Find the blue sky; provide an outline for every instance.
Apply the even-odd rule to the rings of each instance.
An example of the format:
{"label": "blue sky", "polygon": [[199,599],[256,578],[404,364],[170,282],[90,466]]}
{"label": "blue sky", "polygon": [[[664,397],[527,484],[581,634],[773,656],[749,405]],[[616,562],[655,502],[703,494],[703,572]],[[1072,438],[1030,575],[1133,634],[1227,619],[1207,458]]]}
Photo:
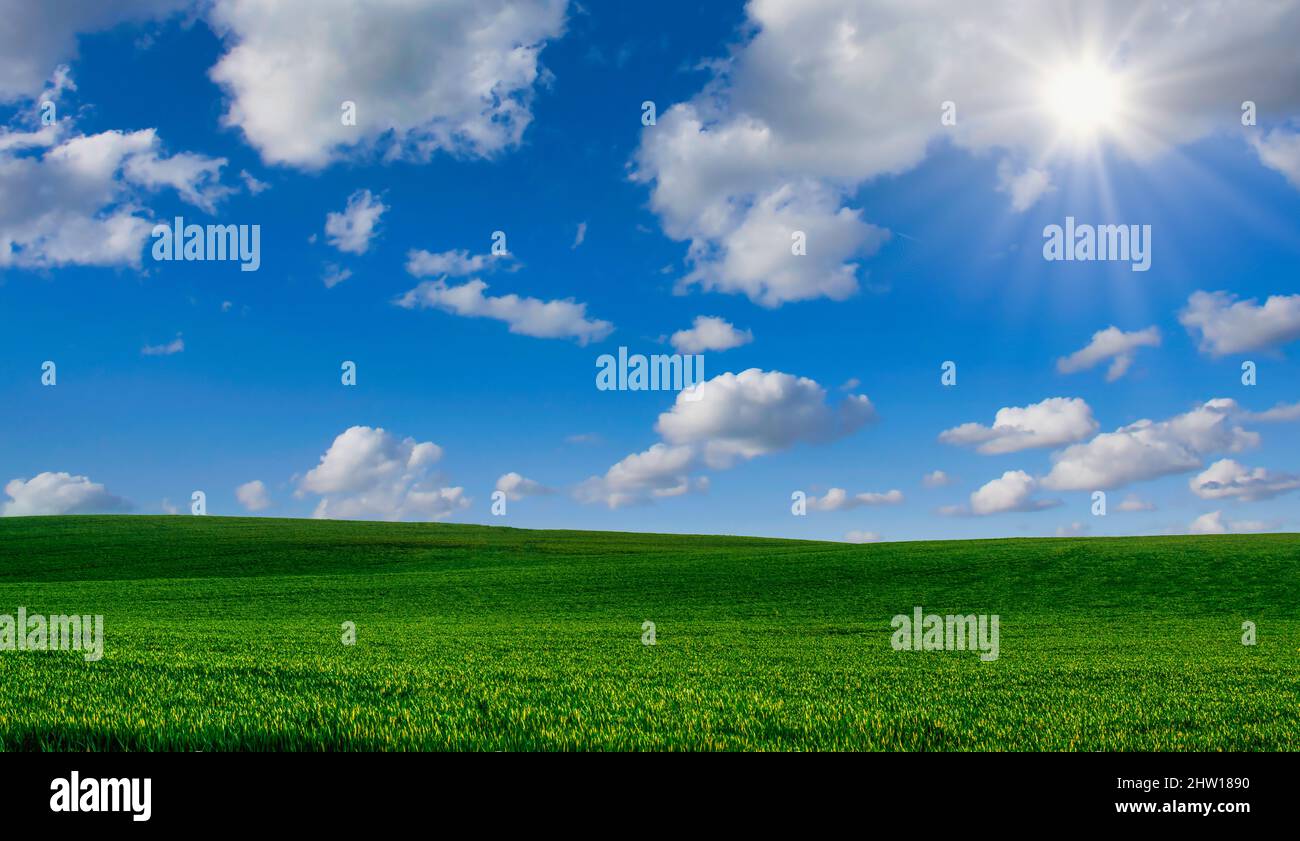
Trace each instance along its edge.
{"label": "blue sky", "polygon": [[[1152,6],[1057,4],[1025,21],[994,5],[970,34],[955,14],[891,11],[876,3],[632,4],[539,2],[429,3],[428,16],[379,2],[351,25],[345,3],[296,30],[293,4],[156,1],[110,14],[83,4],[53,20],[23,8],[0,63],[0,186],[10,210],[0,216],[0,479],[4,514],[189,510],[192,491],[205,492],[208,513],[444,520],[530,527],[728,533],[853,540],[1297,530],[1300,304],[1300,154],[1295,7],[1252,17],[1193,4],[1175,37]],[[751,341],[702,351],[707,382],[690,404],[673,392],[597,391],[596,358],[605,353],[674,353],[671,337],[704,316],[723,320]],[[261,225],[261,268],[243,273],[234,262],[154,262],[148,228],[179,215],[193,223]],[[1079,223],[1151,226],[1151,264],[1044,261],[1044,225]],[[505,231],[510,256],[460,272],[413,275],[410,254],[488,256],[494,231]],[[383,211],[344,242],[325,227],[351,200]],[[1098,343],[1093,366],[1067,374],[1057,365],[1111,327],[1124,350]],[[505,295],[564,303],[531,328]],[[488,285],[475,304],[503,317],[474,317],[450,303],[477,278]],[[338,130],[340,102],[356,102],[359,126]],[[439,304],[398,306],[424,282]],[[1204,54],[1235,56],[1206,80]],[[808,254],[789,254],[793,230],[807,233]],[[57,124],[40,125],[40,102],[55,101]],[[340,383],[342,361],[357,363],[358,385]],[[796,490],[814,500],[803,517],[790,511]],[[496,488],[509,493],[504,517],[490,513]],[[943,362],[957,362],[957,385],[940,384]],[[1092,491],[1107,493],[1107,516],[1093,516]],[[57,386],[41,384],[43,361],[57,363]],[[1256,124],[1242,125],[1243,101],[1258,103]],[[1256,363],[1257,385],[1241,383],[1245,360]],[[1120,376],[1106,377],[1117,353],[1130,360]],[[941,123],[943,101],[955,103],[956,125]],[[656,103],[656,125],[642,125],[645,100]]]}

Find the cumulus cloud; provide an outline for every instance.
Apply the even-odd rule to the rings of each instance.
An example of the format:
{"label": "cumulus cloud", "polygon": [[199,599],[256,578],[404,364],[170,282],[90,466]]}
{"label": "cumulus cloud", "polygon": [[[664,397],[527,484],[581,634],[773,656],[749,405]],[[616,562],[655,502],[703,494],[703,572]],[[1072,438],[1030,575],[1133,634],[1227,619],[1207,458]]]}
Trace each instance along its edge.
{"label": "cumulus cloud", "polygon": [[1300,132],[1277,128],[1252,137],[1252,144],[1263,164],[1282,174],[1293,187],[1300,189]]}
{"label": "cumulus cloud", "polygon": [[[787,302],[823,297],[843,301],[858,290],[856,257],[873,255],[890,236],[888,232],[863,220],[859,210],[838,207],[836,194],[824,187],[785,184],[757,196],[747,211],[716,242],[693,237],[687,257],[693,269],[676,284],[679,293],[696,284],[706,291],[742,294],[763,307],[776,308]],[[802,237],[806,250],[795,254],[796,237]]]}
{"label": "cumulus cloud", "polygon": [[1188,527],[1189,533],[1206,535],[1213,534],[1246,533],[1264,531],[1268,528],[1267,524],[1260,521],[1225,521],[1221,511],[1214,511],[1197,517]]}
{"label": "cumulus cloud", "polygon": [[1012,511],[1029,511],[1040,510],[1058,505],[1060,501],[1034,500],[1031,497],[1037,486],[1037,481],[1023,470],[1005,472],[1002,477],[990,481],[970,495],[970,513],[981,516]]}
{"label": "cumulus cloud", "polygon": [[508,500],[517,501],[529,496],[549,495],[554,491],[536,481],[527,478],[516,472],[509,472],[498,478],[494,489],[505,493]]}
{"label": "cumulus cloud", "polygon": [[1038,481],[1023,470],[1005,471],[1001,477],[988,482],[971,494],[968,506],[950,506],[939,510],[942,514],[983,516],[1011,512],[1026,512],[1043,510],[1061,505],[1060,500],[1036,500],[1033,496],[1038,487]]}
{"label": "cumulus cloud", "polygon": [[741,461],[788,449],[800,443],[821,444],[850,434],[876,418],[869,398],[850,394],[833,407],[826,402],[826,390],[814,381],[781,372],[752,368],[738,374],[726,373],[700,384],[691,395],[679,393],[673,406],[659,416],[655,429],[663,439],[643,452],[631,454],[610,468],[603,476],[591,477],[579,487],[575,496],[583,502],[601,502],[612,508],[707,488],[707,477],[691,477],[692,472],[703,468],[726,469]]}
{"label": "cumulus cloud", "polygon": [[696,462],[695,448],[688,446],[670,446],[660,442],[639,453],[630,454],[609,468],[603,476],[591,477],[579,485],[575,493],[577,499],[585,503],[602,503],[611,509],[648,501],[654,498],[677,496],[684,494],[690,489],[692,481],[689,475]]}
{"label": "cumulus cloud", "polygon": [[1155,347],[1161,344],[1160,330],[1154,326],[1142,330],[1127,333],[1113,326],[1094,333],[1088,345],[1070,355],[1057,360],[1057,371],[1067,374],[1089,369],[1101,362],[1110,359],[1111,363],[1106,375],[1106,382],[1118,381],[1128,370],[1137,349],[1144,346]]}
{"label": "cumulus cloud", "polygon": [[272,503],[265,485],[261,480],[252,480],[237,487],[235,492],[237,501],[248,511],[253,512],[264,510],[270,507]]}
{"label": "cumulus cloud", "polygon": [[895,505],[905,501],[902,492],[896,489],[885,492],[866,492],[850,496],[843,488],[830,488],[821,499],[814,496],[807,499],[808,508],[819,511],[832,511],[849,510],[864,506]]}
{"label": "cumulus cloud", "polygon": [[939,437],[940,442],[963,446],[976,446],[979,453],[987,454],[1005,454],[1038,447],[1052,447],[1081,440],[1097,430],[1098,425],[1088,404],[1080,398],[1061,398],[1057,397],[1024,407],[1006,407],[997,411],[993,425],[988,427],[972,422],[942,432]]}
{"label": "cumulus cloud", "polygon": [[[224,124],[238,128],[266,162],[315,170],[351,154],[377,152],[386,159],[428,160],[438,150],[461,156],[489,157],[518,145],[530,121],[533,90],[544,74],[538,57],[547,42],[563,34],[566,0],[442,0],[436,3],[384,0],[358,5],[347,0],[217,0],[208,17],[227,48],[209,74],[228,95]],[[355,125],[344,125],[342,103],[355,102]]]}
{"label": "cumulus cloud", "polygon": [[[713,76],[696,96],[660,111],[655,125],[644,127],[632,178],[650,187],[650,205],[668,237],[687,243],[688,273],[681,284],[746,295],[767,307],[815,297],[842,299],[857,289],[860,261],[878,248],[886,235],[851,205],[861,184],[916,168],[941,141],[977,153],[990,151],[1030,165],[1004,168],[1003,187],[1015,207],[1027,207],[1047,189],[1058,157],[1073,151],[1061,138],[1061,120],[1045,93],[1062,64],[1106,63],[1126,94],[1114,129],[1100,139],[1120,155],[1140,161],[1223,128],[1223,102],[1240,102],[1246,90],[1266,114],[1294,114],[1300,110],[1300,58],[1289,35],[1300,28],[1300,7],[1284,2],[1261,7],[1213,0],[1181,4],[1173,26],[1163,6],[1110,0],[1080,6],[1066,2],[966,4],[927,0],[906,3],[754,0],[745,6],[744,42],[711,65]],[[791,256],[789,246],[794,229],[807,233],[807,257]],[[940,103],[957,103],[957,124],[940,125]]]}
{"label": "cumulus cloud", "polygon": [[675,332],[670,339],[672,345],[678,352],[691,354],[709,351],[723,351],[753,342],[753,333],[749,330],[739,331],[731,323],[719,317],[707,316],[699,316],[694,319],[692,328]]}
{"label": "cumulus cloud", "polygon": [[187,153],[167,156],[153,128],[130,132],[111,130],[92,135],[74,135],[68,122],[30,132],[0,130],[0,268],[50,268],[71,265],[112,266],[140,266],[141,254],[153,226],[141,204],[146,194],[165,188],[173,189],[183,201],[209,211],[230,191],[218,181],[226,160]]}
{"label": "cumulus cloud", "polygon": [[3,505],[3,516],[27,516],[106,513],[119,513],[129,510],[130,504],[123,499],[109,493],[104,485],[92,482],[87,476],[74,476],[66,472],[43,472],[29,479],[15,478],[6,483],[5,492],[11,499]]}
{"label": "cumulus cloud", "polygon": [[844,541],[850,543],[859,544],[879,542],[881,538],[879,534],[875,532],[862,530],[850,530],[844,536]]}
{"label": "cumulus cloud", "polygon": [[481,280],[474,279],[458,286],[449,285],[441,279],[422,282],[395,302],[406,309],[433,308],[465,317],[482,317],[505,322],[512,333],[541,338],[570,338],[584,346],[593,341],[601,341],[615,329],[611,322],[586,318],[586,304],[576,302],[572,299],[546,301],[517,295],[489,296],[483,294],[488,285]]}
{"label": "cumulus cloud", "polygon": [[699,447],[708,466],[719,468],[793,446],[797,443],[822,443],[850,434],[876,417],[871,401],[863,395],[848,395],[834,408],[826,402],[826,390],[813,380],[780,372],[750,368],[738,374],[726,372],[698,386],[694,395],[680,394],[671,409],[659,417],[655,429],[670,445],[691,444]]}
{"label": "cumulus cloud", "polygon": [[1179,322],[1198,340],[1201,351],[1217,357],[1231,354],[1276,347],[1300,338],[1300,294],[1270,296],[1261,307],[1255,299],[1237,300],[1235,296],[1223,291],[1211,292],[1197,291],[1190,296],[1187,306],[1179,315]]}
{"label": "cumulus cloud", "polygon": [[324,228],[328,243],[344,253],[364,254],[368,249],[380,217],[389,208],[367,189],[360,189],[350,194],[343,212],[328,212]]}
{"label": "cumulus cloud", "polygon": [[1248,468],[1231,459],[1221,459],[1190,480],[1189,487],[1200,498],[1214,500],[1232,498],[1250,501],[1270,498],[1300,487],[1300,476],[1270,471],[1265,468]]}
{"label": "cumulus cloud", "polygon": [[301,497],[311,494],[321,496],[313,514],[315,518],[405,520],[442,520],[470,505],[462,487],[443,487],[433,469],[441,458],[443,449],[431,442],[418,442],[409,437],[400,439],[381,428],[354,426],[337,436],[318,464],[303,476],[295,495]]}
{"label": "cumulus cloud", "polygon": [[941,470],[935,470],[922,476],[922,483],[925,488],[934,488],[945,487],[953,483],[953,479],[947,473]]}
{"label": "cumulus cloud", "polygon": [[1112,488],[1200,468],[1206,456],[1216,452],[1239,452],[1259,444],[1259,435],[1243,428],[1239,422],[1243,414],[1234,399],[1218,398],[1168,420],[1157,422],[1144,419],[1053,454],[1053,467],[1043,481],[1045,487],[1060,490],[1092,490]]}

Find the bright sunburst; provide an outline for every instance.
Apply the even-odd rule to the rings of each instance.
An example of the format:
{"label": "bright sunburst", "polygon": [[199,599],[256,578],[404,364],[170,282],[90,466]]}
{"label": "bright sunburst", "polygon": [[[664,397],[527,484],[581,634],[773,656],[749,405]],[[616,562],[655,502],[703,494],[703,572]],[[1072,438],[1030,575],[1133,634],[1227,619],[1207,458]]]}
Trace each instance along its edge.
{"label": "bright sunburst", "polygon": [[1061,67],[1049,76],[1043,90],[1044,104],[1059,125],[1063,141],[1077,143],[1093,143],[1106,135],[1115,135],[1122,131],[1126,106],[1126,91],[1122,79],[1099,64],[1092,62],[1081,62]]}

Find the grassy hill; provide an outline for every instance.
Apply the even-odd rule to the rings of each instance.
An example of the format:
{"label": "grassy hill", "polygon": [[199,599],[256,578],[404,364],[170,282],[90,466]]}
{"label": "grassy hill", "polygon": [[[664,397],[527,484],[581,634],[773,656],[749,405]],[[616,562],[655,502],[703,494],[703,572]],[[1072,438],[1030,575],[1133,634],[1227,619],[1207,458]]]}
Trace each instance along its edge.
{"label": "grassy hill", "polygon": [[[12,749],[1300,749],[1300,535],[1007,540],[856,545],[751,538],[544,531],[448,524],[391,524],[209,517],[0,518],[0,613],[104,614],[104,659],[87,663],[80,652],[0,651],[0,747]],[[918,605],[927,612],[1000,615],[1000,658],[983,663],[973,651],[893,651],[890,620]],[[1258,623],[1258,646],[1241,645],[1244,620]],[[642,622],[656,623],[656,646],[642,645]],[[341,644],[344,622],[356,623],[356,645]]]}

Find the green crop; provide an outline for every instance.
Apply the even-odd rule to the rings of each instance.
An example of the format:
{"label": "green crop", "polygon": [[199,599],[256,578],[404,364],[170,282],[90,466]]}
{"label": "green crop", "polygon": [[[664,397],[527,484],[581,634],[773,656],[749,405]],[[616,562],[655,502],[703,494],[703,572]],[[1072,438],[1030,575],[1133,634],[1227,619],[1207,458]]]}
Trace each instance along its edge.
{"label": "green crop", "polygon": [[[0,614],[103,614],[104,657],[91,663],[78,651],[0,651],[0,748],[55,750],[678,750],[1295,750],[1300,744],[1300,535],[997,540],[856,545],[752,538],[522,530],[468,525],[363,523],[210,517],[44,517],[0,519]],[[919,605],[927,612],[1000,615],[1000,657],[987,663],[972,651],[894,651],[889,620]],[[1242,645],[1242,622],[1257,623],[1258,645]],[[356,623],[356,645],[343,645],[344,622]],[[655,646],[641,644],[645,621],[655,623]]]}

